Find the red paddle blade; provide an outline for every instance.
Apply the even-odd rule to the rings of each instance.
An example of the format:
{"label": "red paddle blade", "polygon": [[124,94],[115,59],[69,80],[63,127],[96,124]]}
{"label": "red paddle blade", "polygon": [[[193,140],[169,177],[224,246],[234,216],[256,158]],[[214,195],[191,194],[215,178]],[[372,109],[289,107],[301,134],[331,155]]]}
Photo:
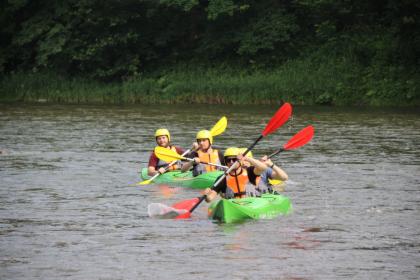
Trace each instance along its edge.
{"label": "red paddle blade", "polygon": [[177,219],[187,219],[191,217],[191,212],[186,212],[186,213],[179,215],[176,217],[174,218]]}
{"label": "red paddle blade", "polygon": [[283,146],[284,150],[289,150],[298,148],[304,145],[309,142],[312,138],[314,134],[314,130],[313,126],[309,125],[300,131],[296,134]]}
{"label": "red paddle blade", "polygon": [[197,198],[193,198],[193,199],[181,201],[171,206],[176,209],[181,209],[189,211],[175,217],[175,219],[187,219],[191,217],[191,214],[190,209],[192,209],[198,202],[199,204],[199,199]]}
{"label": "red paddle blade", "polygon": [[288,103],[284,103],[271,119],[267,125],[262,133],[264,137],[271,133],[277,129],[281,126],[288,120],[292,113],[292,108],[290,104]]}
{"label": "red paddle blade", "polygon": [[193,207],[199,202],[199,198],[192,198],[194,199],[185,200],[172,205],[173,208],[178,209],[184,209],[188,211]]}

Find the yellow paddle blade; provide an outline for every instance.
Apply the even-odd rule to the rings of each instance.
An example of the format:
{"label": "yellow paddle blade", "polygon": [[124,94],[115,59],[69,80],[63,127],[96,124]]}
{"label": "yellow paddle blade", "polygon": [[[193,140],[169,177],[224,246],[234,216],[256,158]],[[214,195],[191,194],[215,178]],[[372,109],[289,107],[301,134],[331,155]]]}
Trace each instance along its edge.
{"label": "yellow paddle blade", "polygon": [[157,146],[154,151],[157,157],[162,160],[168,162],[175,161],[173,160],[185,159],[185,158],[174,151],[163,147]]}
{"label": "yellow paddle blade", "polygon": [[144,180],[146,181],[139,182],[135,185],[147,185],[151,183],[153,181],[151,180]]}
{"label": "yellow paddle blade", "polygon": [[274,186],[278,185],[282,185],[284,182],[280,180],[273,179],[269,179],[269,183]]}
{"label": "yellow paddle blade", "polygon": [[224,115],[211,129],[210,132],[212,136],[216,136],[222,134],[225,130],[227,126],[227,119]]}

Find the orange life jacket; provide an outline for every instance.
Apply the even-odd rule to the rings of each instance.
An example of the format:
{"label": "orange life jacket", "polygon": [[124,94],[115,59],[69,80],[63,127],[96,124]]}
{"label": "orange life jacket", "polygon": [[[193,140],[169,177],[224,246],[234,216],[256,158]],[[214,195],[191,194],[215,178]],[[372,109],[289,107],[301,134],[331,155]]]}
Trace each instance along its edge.
{"label": "orange life jacket", "polygon": [[249,178],[246,169],[242,168],[242,169],[241,173],[237,174],[235,175],[237,176],[233,176],[229,173],[226,177],[226,184],[229,189],[233,192],[235,198],[242,198],[246,196],[246,186],[249,182]]}
{"label": "orange life jacket", "polygon": [[[218,151],[214,149],[213,149],[211,153],[205,153],[201,151],[202,150],[197,151],[200,161],[217,164],[221,164],[219,157]],[[204,166],[200,167],[206,172],[218,170],[216,166],[214,166],[206,165],[200,164]]]}
{"label": "orange life jacket", "polygon": [[[156,167],[154,168],[158,169],[162,167],[166,167],[172,162],[167,162],[162,160],[158,158],[159,159]],[[178,163],[176,163],[171,166],[170,166],[168,170],[175,170],[179,169],[179,161],[176,162]],[[170,149],[175,152],[177,153],[175,146],[170,146]]]}

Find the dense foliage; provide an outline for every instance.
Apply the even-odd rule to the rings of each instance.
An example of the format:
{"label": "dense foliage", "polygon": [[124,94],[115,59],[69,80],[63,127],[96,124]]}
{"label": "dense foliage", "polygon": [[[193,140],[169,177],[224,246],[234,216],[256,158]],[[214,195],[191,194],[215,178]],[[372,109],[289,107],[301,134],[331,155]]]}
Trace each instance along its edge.
{"label": "dense foliage", "polygon": [[[217,69],[215,74],[238,75],[236,83],[240,83],[241,77],[266,77],[255,81],[262,83],[277,73],[291,75],[287,68],[300,78],[289,78],[290,83],[303,82],[307,79],[318,80],[320,84],[312,87],[302,86],[305,92],[289,93],[300,103],[338,104],[343,103],[357,104],[361,103],[380,104],[383,99],[387,105],[392,99],[407,105],[420,99],[420,23],[419,14],[420,2],[412,0],[367,1],[325,0],[254,1],[250,0],[111,0],[107,1],[89,0],[10,0],[2,1],[0,20],[0,71],[3,77],[9,77],[7,81],[2,81],[2,92],[14,86],[9,83],[20,73],[26,73],[26,77],[35,73],[53,73],[70,80],[83,78],[95,83],[119,83],[121,92],[121,83],[153,83],[152,88],[161,88],[159,81],[173,77],[180,71],[189,76],[198,69]],[[246,83],[252,88],[260,89],[264,86]],[[189,88],[185,94],[195,94]],[[292,88],[282,86],[285,92]],[[304,101],[307,96],[312,96],[308,102]]]}

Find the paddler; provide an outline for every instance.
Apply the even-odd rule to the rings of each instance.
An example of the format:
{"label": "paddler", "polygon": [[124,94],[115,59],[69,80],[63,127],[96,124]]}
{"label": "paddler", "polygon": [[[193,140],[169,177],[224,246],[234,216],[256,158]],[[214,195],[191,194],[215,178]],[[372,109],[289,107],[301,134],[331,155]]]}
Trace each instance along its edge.
{"label": "paddler", "polygon": [[[185,151],[181,148],[170,144],[171,137],[169,131],[165,128],[161,128],[156,130],[155,135],[155,139],[158,146],[166,148],[174,151],[181,155]],[[165,169],[169,164],[171,162],[166,162],[158,158],[153,150],[149,158],[148,169],[148,175],[153,176],[158,173],[162,174],[166,171]],[[169,167],[168,171],[180,169],[182,163],[178,162]]]}
{"label": "paddler", "polygon": [[193,168],[193,176],[197,176],[204,173],[211,171],[219,170],[223,170],[222,168],[199,163],[202,162],[212,163],[220,165],[224,165],[223,154],[218,150],[212,148],[213,140],[213,136],[209,130],[202,130],[197,133],[196,138],[196,143],[193,144],[193,152],[190,153],[188,157],[194,159],[194,161],[186,163],[182,166],[182,171],[185,172]]}
{"label": "paddler", "polygon": [[[251,165],[255,172],[250,174],[259,174],[261,175],[251,176],[250,181],[252,184],[256,186],[256,190],[260,193],[273,192],[273,186],[271,182],[274,180],[279,180],[283,182],[288,181],[288,176],[286,172],[277,165],[272,162],[270,158],[265,154],[259,161],[266,165],[266,168],[263,170],[255,166]],[[247,158],[252,158],[253,156],[251,151],[247,153]],[[246,152],[246,148],[240,148],[240,153]],[[251,164],[248,162],[244,162],[245,167]]]}
{"label": "paddler", "polygon": [[235,164],[235,167],[218,185],[214,190],[208,188],[203,192],[206,196],[206,201],[209,202],[217,196],[217,193],[221,193],[223,197],[228,199],[233,198],[243,198],[247,196],[255,196],[259,194],[255,186],[251,181],[254,177],[260,176],[262,172],[267,169],[267,165],[256,159],[241,154],[241,149],[234,147],[229,147],[224,154],[224,160],[228,168]]}

